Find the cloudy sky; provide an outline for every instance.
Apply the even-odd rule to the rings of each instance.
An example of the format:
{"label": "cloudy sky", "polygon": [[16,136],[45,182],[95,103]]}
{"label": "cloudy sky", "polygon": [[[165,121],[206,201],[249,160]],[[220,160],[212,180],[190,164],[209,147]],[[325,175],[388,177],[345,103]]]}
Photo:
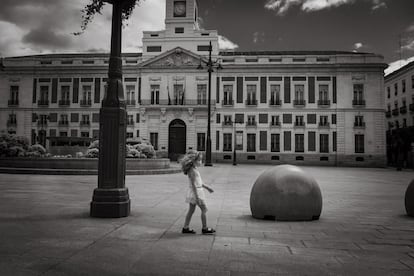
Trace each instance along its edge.
{"label": "cloudy sky", "polygon": [[[390,65],[389,71],[414,60],[414,0],[198,0],[202,25],[206,29],[216,29],[221,36],[220,43],[223,49],[234,49],[242,51],[267,50],[338,50],[380,53]],[[84,34],[75,37],[72,33],[80,30],[81,9],[91,0],[1,0],[0,19],[0,56],[9,56],[51,53],[106,52],[109,47],[111,11],[108,4],[101,15],[97,15]],[[135,10],[123,33],[123,52],[140,52],[142,30],[160,30],[164,28],[165,0],[144,0]]]}

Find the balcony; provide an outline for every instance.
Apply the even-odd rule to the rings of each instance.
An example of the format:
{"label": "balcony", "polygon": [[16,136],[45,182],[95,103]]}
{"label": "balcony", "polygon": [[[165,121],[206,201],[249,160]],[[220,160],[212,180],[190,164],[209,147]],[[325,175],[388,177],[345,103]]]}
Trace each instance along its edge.
{"label": "balcony", "polygon": [[8,105],[9,107],[18,106],[19,105],[19,101],[16,99],[12,99],[14,100],[8,100]]}
{"label": "balcony", "polygon": [[126,103],[127,106],[135,106],[136,104],[136,100],[127,100]]}
{"label": "balcony", "polygon": [[269,104],[269,106],[281,106],[282,104],[281,100],[277,99],[276,100],[274,99],[270,99]]}
{"label": "balcony", "polygon": [[306,101],[303,99],[297,99],[293,100],[293,105],[296,106],[304,106],[306,105]]}
{"label": "balcony", "polygon": [[329,128],[330,127],[330,123],[326,122],[319,122],[318,127],[321,128]]}
{"label": "balcony", "polygon": [[[160,99],[157,105],[155,101],[151,101],[150,99],[142,99],[140,105],[147,108],[148,109],[156,109],[165,108],[176,109],[192,107],[196,109],[207,109],[207,107],[208,101],[206,101],[203,105],[199,100],[195,99],[189,99],[185,100],[177,99]],[[216,103],[215,100],[211,100],[211,107],[214,108]]]}
{"label": "balcony", "polygon": [[7,127],[16,127],[17,125],[17,121],[13,120],[8,120],[7,123]]}
{"label": "balcony", "polygon": [[386,111],[385,114],[386,118],[390,118],[391,116],[391,111]]}
{"label": "balcony", "polygon": [[233,122],[231,121],[223,121],[222,123],[222,127],[232,127],[233,126]]}
{"label": "balcony", "polygon": [[410,104],[409,105],[409,110],[412,112],[414,112],[414,103]]}
{"label": "balcony", "polygon": [[304,127],[305,127],[305,122],[302,122],[298,121],[294,123],[294,127],[299,127],[297,128]]}
{"label": "balcony", "polygon": [[84,99],[80,101],[80,106],[84,107],[88,107],[92,105],[92,103],[91,99]]}
{"label": "balcony", "polygon": [[80,121],[80,126],[83,127],[89,127],[90,125],[90,121]]}
{"label": "balcony", "polygon": [[399,114],[399,110],[400,109],[396,108],[392,110],[392,115],[394,116],[398,116]]}
{"label": "balcony", "polygon": [[399,111],[401,115],[402,114],[406,114],[407,112],[407,106],[404,106],[400,107]]}
{"label": "balcony", "polygon": [[352,105],[355,106],[364,106],[366,105],[365,100],[358,100],[354,99],[352,102]]}
{"label": "balcony", "polygon": [[330,106],[330,100],[324,99],[320,100],[317,101],[318,106]]}
{"label": "balcony", "polygon": [[47,127],[48,123],[47,121],[38,121],[37,123],[38,127]]}
{"label": "balcony", "polygon": [[282,126],[280,125],[282,124],[278,121],[274,122],[270,122],[269,127],[274,128]]}
{"label": "balcony", "polygon": [[58,126],[63,127],[67,127],[69,125],[69,121],[67,120],[62,120],[58,121]]}
{"label": "balcony", "polygon": [[252,122],[246,122],[246,127],[257,127],[257,123],[254,121],[250,121]]}
{"label": "balcony", "polygon": [[248,106],[257,106],[257,101],[256,99],[252,99],[250,100],[245,100],[245,105]]}
{"label": "balcony", "polygon": [[365,128],[365,122],[354,122],[354,128]]}
{"label": "balcony", "polygon": [[70,100],[68,99],[62,99],[58,101],[58,105],[61,106],[70,106]]}
{"label": "balcony", "polygon": [[49,106],[49,100],[38,100],[37,104],[39,105],[37,106]]}
{"label": "balcony", "polygon": [[234,105],[234,101],[231,99],[227,100],[222,100],[221,104],[223,105],[221,106],[232,106]]}

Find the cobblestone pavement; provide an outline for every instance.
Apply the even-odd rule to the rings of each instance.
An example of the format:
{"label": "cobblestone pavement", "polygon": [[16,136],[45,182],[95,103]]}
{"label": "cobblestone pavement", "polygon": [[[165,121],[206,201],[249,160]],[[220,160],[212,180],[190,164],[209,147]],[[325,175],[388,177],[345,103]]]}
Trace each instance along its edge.
{"label": "cobblestone pavement", "polygon": [[320,220],[309,222],[282,222],[257,220],[251,217],[249,202],[251,188],[258,175],[271,166],[261,165],[237,165],[215,164],[214,167],[204,167],[200,169],[203,179],[215,188],[215,193],[207,195],[209,226],[218,229],[215,236],[201,236],[200,210],[195,211],[191,226],[197,230],[197,235],[184,235],[180,233],[187,207],[184,200],[188,182],[184,174],[136,176],[127,176],[126,180],[132,203],[130,217],[120,219],[98,219],[89,217],[89,204],[98,181],[96,176],[66,176],[14,175],[0,174],[0,275],[273,275],[278,274],[301,275],[414,275],[414,219],[406,216],[404,205],[404,194],[410,180],[414,178],[414,171],[399,172],[389,169],[337,168],[327,167],[302,167],[318,180],[323,196],[323,208]]}

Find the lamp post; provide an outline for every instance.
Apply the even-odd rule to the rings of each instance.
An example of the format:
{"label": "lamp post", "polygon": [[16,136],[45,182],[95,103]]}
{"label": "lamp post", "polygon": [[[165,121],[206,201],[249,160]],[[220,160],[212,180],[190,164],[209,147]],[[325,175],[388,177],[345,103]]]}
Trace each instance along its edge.
{"label": "lamp post", "polygon": [[234,137],[233,154],[233,166],[236,166],[237,165],[236,154],[236,147],[237,143],[236,134],[236,122],[234,119],[233,126]]}
{"label": "lamp post", "polygon": [[99,151],[98,174],[98,186],[93,193],[93,197],[90,208],[90,215],[93,217],[108,217],[115,218],[128,216],[130,212],[130,202],[128,190],[125,185],[126,117],[126,108],[122,80],[121,38],[122,36],[122,6],[130,0],[105,0],[113,5],[112,23],[111,46],[108,75],[108,88],[105,94],[100,111]]}
{"label": "lamp post", "polygon": [[212,61],[211,55],[212,51],[212,44],[210,40],[208,52],[209,50],[209,58],[207,62],[203,60],[200,57],[200,63],[197,69],[204,69],[201,63],[202,62],[204,62],[207,67],[208,75],[208,104],[207,125],[207,130],[206,149],[206,153],[205,166],[212,166],[211,157],[211,127],[210,123],[211,109],[211,73],[214,72],[214,68],[215,66],[217,70],[223,69],[220,63],[216,60],[217,61]]}

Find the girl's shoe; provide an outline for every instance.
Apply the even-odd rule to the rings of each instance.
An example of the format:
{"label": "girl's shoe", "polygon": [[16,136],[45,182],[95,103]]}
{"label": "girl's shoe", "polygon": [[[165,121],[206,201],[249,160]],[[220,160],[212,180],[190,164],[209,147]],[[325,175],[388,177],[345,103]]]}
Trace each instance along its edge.
{"label": "girl's shoe", "polygon": [[182,228],[182,233],[185,234],[196,234],[196,231],[192,229],[186,228]]}
{"label": "girl's shoe", "polygon": [[202,234],[212,234],[216,232],[213,228],[203,228],[202,230]]}

